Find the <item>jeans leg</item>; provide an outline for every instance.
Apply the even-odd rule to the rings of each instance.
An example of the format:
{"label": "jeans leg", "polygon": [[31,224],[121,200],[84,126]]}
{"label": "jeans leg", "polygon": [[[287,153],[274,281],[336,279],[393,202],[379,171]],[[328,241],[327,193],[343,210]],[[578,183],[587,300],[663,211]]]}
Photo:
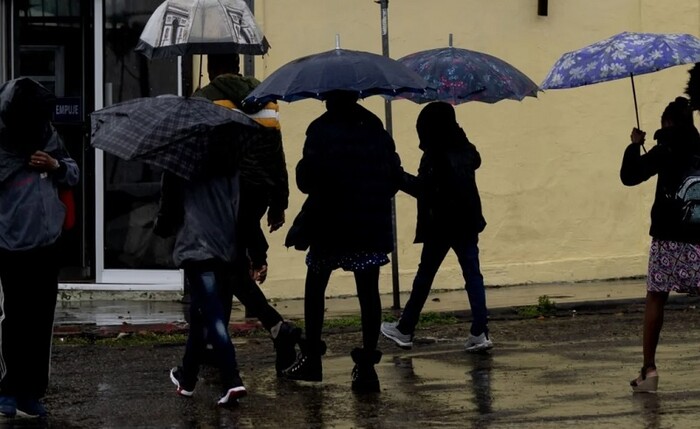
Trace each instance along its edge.
{"label": "jeans leg", "polygon": [[421,312],[430,292],[435,276],[450,247],[446,241],[440,240],[426,241],[423,245],[420,262],[418,268],[412,287],[411,293],[409,299],[404,308],[399,322],[398,329],[405,334],[413,333],[418,322]]}
{"label": "jeans leg", "polygon": [[283,317],[270,305],[266,297],[259,286],[250,276],[247,267],[238,266],[236,274],[233,280],[233,293],[245,308],[248,311],[258,319],[266,330],[270,331],[274,326],[283,321]]}
{"label": "jeans leg", "polygon": [[225,389],[231,387],[238,374],[238,368],[235,353],[235,349],[231,341],[225,321],[224,306],[221,301],[219,287],[220,279],[216,272],[212,271],[192,269],[186,269],[185,274],[190,282],[191,292],[191,322],[183,363],[183,367],[187,381],[192,381],[196,380],[201,360],[201,354],[204,348],[204,333],[206,328],[207,339],[211,342],[221,374],[222,383]]}
{"label": "jeans leg", "polygon": [[486,299],[484,283],[482,274],[480,270],[478,242],[478,236],[468,240],[455,243],[453,247],[463,272],[463,276],[465,280],[465,289],[467,293],[472,313],[472,324],[470,332],[474,335],[479,335],[484,332],[488,332]]}

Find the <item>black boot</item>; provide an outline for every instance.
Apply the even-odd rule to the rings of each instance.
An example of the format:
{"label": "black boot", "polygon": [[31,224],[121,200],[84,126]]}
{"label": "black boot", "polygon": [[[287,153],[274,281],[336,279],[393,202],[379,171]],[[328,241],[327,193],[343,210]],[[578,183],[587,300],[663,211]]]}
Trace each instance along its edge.
{"label": "black boot", "polygon": [[371,393],[380,391],[380,386],[378,377],[374,367],[381,359],[382,353],[377,350],[369,350],[356,348],[352,350],[351,355],[355,365],[352,371],[352,391],[359,393]]}
{"label": "black boot", "polygon": [[274,347],[276,351],[276,359],[275,364],[277,376],[281,377],[283,371],[293,365],[297,357],[296,344],[300,341],[301,333],[301,329],[292,325],[288,322],[282,322],[276,338],[273,339]]}
{"label": "black boot", "polygon": [[282,377],[292,380],[315,381],[319,382],[322,381],[322,369],[321,356],[325,354],[326,350],[326,344],[322,341],[318,344],[310,344],[305,340],[301,340],[299,344],[301,350],[293,364],[282,372]]}

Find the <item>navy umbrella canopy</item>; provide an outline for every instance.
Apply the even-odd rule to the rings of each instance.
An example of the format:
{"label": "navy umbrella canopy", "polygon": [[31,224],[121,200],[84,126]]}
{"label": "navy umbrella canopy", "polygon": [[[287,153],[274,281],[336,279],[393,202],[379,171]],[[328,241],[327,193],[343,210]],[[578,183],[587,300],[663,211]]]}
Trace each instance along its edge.
{"label": "navy umbrella canopy", "polygon": [[268,77],[246,98],[245,102],[263,103],[280,100],[290,102],[310,98],[324,100],[327,93],[338,90],[353,91],[358,93],[361,99],[372,95],[396,95],[409,92],[416,93],[423,93],[429,85],[423,78],[396,60],[380,55],[368,52],[342,49],[337,47],[332,50],[299,58],[279,68]]}

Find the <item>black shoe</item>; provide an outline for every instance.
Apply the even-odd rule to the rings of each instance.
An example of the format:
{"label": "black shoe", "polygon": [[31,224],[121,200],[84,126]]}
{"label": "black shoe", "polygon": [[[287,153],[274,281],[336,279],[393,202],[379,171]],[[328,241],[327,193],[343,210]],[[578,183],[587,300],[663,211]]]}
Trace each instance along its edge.
{"label": "black shoe", "polygon": [[374,350],[368,351],[364,349],[355,348],[351,353],[352,359],[356,363],[352,371],[351,378],[352,382],[351,387],[354,392],[359,393],[371,393],[380,392],[380,386],[378,377],[374,365],[380,361],[382,354],[380,351]]}
{"label": "black shoe", "polygon": [[275,365],[277,376],[281,377],[284,370],[288,368],[294,364],[297,356],[296,345],[299,341],[301,336],[301,329],[292,325],[287,322],[282,322],[277,337],[273,341],[276,352],[276,358]]}
{"label": "black shoe", "polygon": [[224,391],[221,397],[217,402],[217,405],[222,406],[232,406],[238,404],[238,399],[239,399],[247,395],[247,391],[243,384],[243,382],[237,369],[234,374],[233,379],[228,388],[224,390]]}
{"label": "black shoe", "polygon": [[306,355],[300,352],[295,362],[288,368],[282,371],[282,376],[287,379],[294,380],[311,381],[318,382],[322,381],[322,364],[320,355]]}
{"label": "black shoe", "polygon": [[30,417],[46,417],[48,413],[41,401],[35,398],[29,398],[17,397],[17,415],[21,416]]}
{"label": "black shoe", "polygon": [[176,387],[176,393],[181,396],[188,397],[192,397],[194,393],[195,383],[187,383],[184,381],[183,372],[181,367],[173,367],[170,372],[170,378],[172,382]]}

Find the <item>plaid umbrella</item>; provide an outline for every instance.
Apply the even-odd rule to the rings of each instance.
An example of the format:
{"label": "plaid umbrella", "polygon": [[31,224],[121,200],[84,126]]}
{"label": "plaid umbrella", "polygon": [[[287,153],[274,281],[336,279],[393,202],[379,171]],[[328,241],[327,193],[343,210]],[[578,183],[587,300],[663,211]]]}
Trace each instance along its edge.
{"label": "plaid umbrella", "polygon": [[222,158],[236,156],[243,142],[251,141],[259,136],[260,126],[244,114],[215,104],[207,99],[196,97],[187,98],[171,95],[140,98],[119,103],[91,113],[92,145],[125,160],[137,160],[161,167],[185,179],[192,179],[213,164],[220,165],[228,161],[236,162]]}
{"label": "plaid umbrella", "polygon": [[236,53],[254,55],[264,55],[270,46],[256,22],[253,15],[244,0],[165,0],[154,12],[149,19],[140,37],[136,50],[149,58],[159,58],[200,54]]}

